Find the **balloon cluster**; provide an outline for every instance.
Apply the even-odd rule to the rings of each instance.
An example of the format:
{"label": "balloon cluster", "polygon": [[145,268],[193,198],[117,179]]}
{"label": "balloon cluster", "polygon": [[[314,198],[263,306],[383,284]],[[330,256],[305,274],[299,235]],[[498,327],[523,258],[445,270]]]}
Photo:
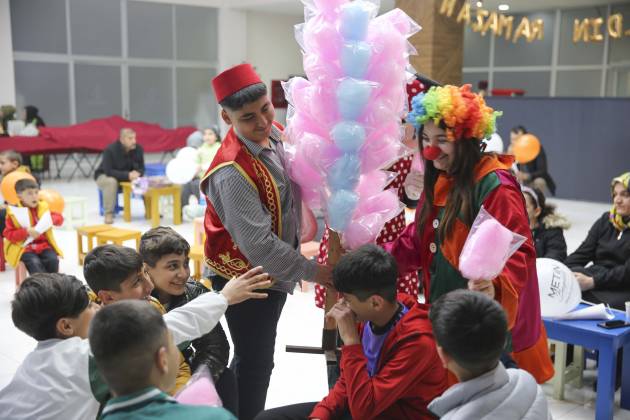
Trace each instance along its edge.
{"label": "balloon cluster", "polygon": [[308,79],[295,77],[283,85],[290,106],[286,134],[291,178],[301,186],[304,200],[309,207],[324,209],[331,229],[341,233],[344,246],[350,249],[375,240],[385,223],[401,211],[401,205],[394,190],[382,191],[391,180],[391,175],[382,171],[403,155],[401,119],[407,112],[406,82],[412,75],[408,57],[416,51],[407,41],[408,37],[420,30],[419,26],[401,10],[396,9],[377,17],[379,5],[377,0],[305,0],[305,22],[296,26],[296,39],[303,52],[303,66]]}

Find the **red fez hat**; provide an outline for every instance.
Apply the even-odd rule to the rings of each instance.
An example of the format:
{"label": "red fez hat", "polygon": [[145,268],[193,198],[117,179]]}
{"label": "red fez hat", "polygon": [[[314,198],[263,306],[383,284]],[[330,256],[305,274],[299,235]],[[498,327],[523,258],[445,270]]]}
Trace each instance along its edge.
{"label": "red fez hat", "polygon": [[228,69],[219,74],[212,80],[212,84],[215,94],[217,102],[221,102],[226,98],[235,93],[247,87],[258,83],[262,83],[261,79],[250,64],[244,63]]}

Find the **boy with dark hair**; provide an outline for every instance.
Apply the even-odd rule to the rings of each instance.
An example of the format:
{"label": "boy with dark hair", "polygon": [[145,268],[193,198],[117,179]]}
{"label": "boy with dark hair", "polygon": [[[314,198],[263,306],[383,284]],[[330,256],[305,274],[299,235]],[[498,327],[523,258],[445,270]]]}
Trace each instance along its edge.
{"label": "boy with dark hair", "polygon": [[16,293],[12,302],[12,320],[16,327],[38,341],[36,348],[26,356],[9,384],[0,391],[0,411],[4,418],[71,419],[95,418],[98,412],[99,404],[107,396],[107,390],[97,386],[98,381],[89,363],[89,347],[87,341],[89,323],[99,306],[90,302],[85,285],[73,276],[56,273],[37,273],[25,279]]}
{"label": "boy with dark hair", "polygon": [[115,303],[104,308],[94,319],[90,328],[89,341],[94,354],[96,364],[115,397],[105,405],[102,415],[103,419],[153,418],[166,419],[235,419],[229,412],[222,408],[179,404],[163,392],[172,388],[175,382],[179,353],[159,311],[145,302],[130,300]]}
{"label": "boy with dark hair", "polygon": [[83,272],[87,283],[102,304],[106,305],[122,299],[140,299],[149,300],[153,286],[150,280],[144,273],[142,259],[139,253],[131,248],[109,244],[96,247],[85,256]]}
{"label": "boy with dark hair", "polygon": [[[446,370],[440,366],[426,305],[418,303],[408,295],[396,294],[397,265],[393,257],[376,245],[365,245],[342,257],[333,271],[334,287],[344,296],[326,315],[336,320],[340,336],[344,344],[341,350],[341,376],[327,396],[320,403],[307,403],[273,409],[260,414],[256,420],[269,419],[364,419],[368,418],[391,419],[430,419],[427,404],[446,389]],[[357,321],[362,322],[357,330]]]}
{"label": "boy with dark hair", "polygon": [[54,238],[52,227],[63,225],[63,216],[59,213],[50,211],[48,203],[38,198],[39,188],[37,182],[31,179],[20,179],[15,184],[15,190],[20,201],[19,206],[8,206],[5,221],[6,226],[3,233],[5,239],[4,250],[7,262],[15,268],[21,260],[25,265],[27,270],[30,274],[42,272],[54,273],[58,271],[59,265],[58,257],[63,255]]}
{"label": "boy with dark hair", "polygon": [[[22,165],[22,156],[14,150],[5,150],[0,152],[0,175],[2,178],[15,171],[30,173],[28,166]],[[0,235],[1,237],[5,228],[6,210],[8,204],[5,200],[3,203],[0,203]]]}
{"label": "boy with dark hair", "polygon": [[[169,227],[160,226],[152,229],[143,234],[140,244],[140,254],[144,263],[144,269],[154,286],[152,296],[168,311],[181,306],[202,294],[210,292],[203,284],[190,278],[189,257],[190,246],[186,240],[174,230]],[[200,365],[206,365],[209,369],[218,394],[222,401],[224,407],[236,415],[238,414],[238,393],[235,376],[231,370],[227,369],[230,348],[226,335],[219,323],[213,330],[192,342],[190,346],[181,350],[193,373]]]}
{"label": "boy with dark hair", "polygon": [[453,291],[443,296],[432,305],[429,316],[432,323],[439,356],[444,366],[455,375],[460,382],[449,389],[429,405],[429,409],[440,418],[446,420],[483,419],[491,420],[524,419],[534,420],[550,418],[545,395],[534,379],[528,372],[518,369],[507,369],[499,362],[507,337],[507,320],[504,310],[497,302],[481,293],[462,289]]}
{"label": "boy with dark hair", "polygon": [[281,139],[282,126],[274,121],[275,113],[265,86],[250,64],[242,64],[226,70],[215,77],[212,82],[217,102],[222,106],[221,117],[230,127],[215,157],[201,182],[201,189],[207,196],[205,227],[207,238],[205,248],[206,261],[215,274],[212,278],[213,288],[220,290],[232,276],[241,274],[253,265],[262,265],[275,281],[266,301],[248,302],[229,309],[226,315],[234,347],[233,365],[238,381],[240,405],[239,416],[242,420],[250,420],[264,408],[273,362],[277,324],[288,293],[292,293],[298,281],[303,279],[329,285],[331,268],[307,260],[300,252],[301,197],[299,189],[290,179],[286,170],[285,153]]}

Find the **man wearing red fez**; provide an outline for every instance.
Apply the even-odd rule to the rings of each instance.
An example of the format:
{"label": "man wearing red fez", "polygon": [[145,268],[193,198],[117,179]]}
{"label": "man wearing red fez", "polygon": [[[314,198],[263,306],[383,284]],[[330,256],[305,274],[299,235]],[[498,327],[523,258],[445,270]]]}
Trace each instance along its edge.
{"label": "man wearing red fez", "polygon": [[331,268],[308,260],[300,254],[301,197],[299,187],[291,181],[287,173],[284,148],[280,139],[283,126],[274,121],[274,108],[267,94],[267,89],[250,64],[241,64],[219,74],[212,82],[217,101],[222,106],[221,117],[230,127],[215,157],[201,183],[201,188],[207,195],[207,207],[204,225],[206,234],[205,251],[206,262],[214,274],[211,278],[214,290],[220,290],[230,278],[243,274],[252,267],[261,266],[274,280],[266,299],[252,300],[232,306],[225,312],[235,353],[231,367],[237,376],[239,395],[239,419],[252,420],[264,407],[272,368],[277,324],[288,293],[292,293],[297,282],[303,279],[326,285],[331,283]]}

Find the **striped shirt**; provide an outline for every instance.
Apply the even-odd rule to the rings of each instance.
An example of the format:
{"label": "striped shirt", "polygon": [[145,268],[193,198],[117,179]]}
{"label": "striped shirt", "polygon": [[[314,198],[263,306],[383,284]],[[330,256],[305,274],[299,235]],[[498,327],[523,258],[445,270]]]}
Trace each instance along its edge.
{"label": "striped shirt", "polygon": [[299,248],[300,244],[301,204],[299,187],[289,179],[285,161],[284,149],[280,139],[281,131],[273,125],[268,148],[237,135],[251,153],[265,165],[277,184],[280,196],[282,224],[282,237],[278,237],[272,230],[271,216],[261,201],[257,190],[231,164],[219,169],[210,176],[206,193],[224,227],[252,266],[260,266],[276,280],[271,289],[292,293],[296,282],[302,279],[310,280],[315,276],[316,262],[308,260],[300,254]]}

